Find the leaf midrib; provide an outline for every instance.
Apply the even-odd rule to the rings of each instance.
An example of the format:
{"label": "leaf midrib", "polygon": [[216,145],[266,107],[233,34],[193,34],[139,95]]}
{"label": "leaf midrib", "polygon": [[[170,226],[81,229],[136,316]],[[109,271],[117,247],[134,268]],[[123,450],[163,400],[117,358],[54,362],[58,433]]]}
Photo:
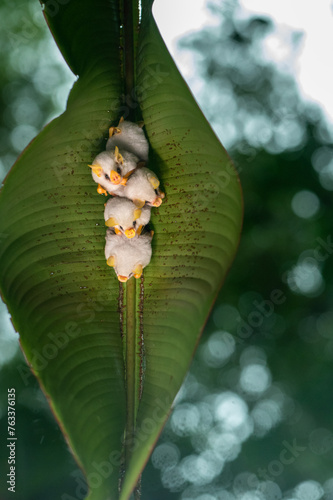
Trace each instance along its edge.
{"label": "leaf midrib", "polygon": [[[142,352],[139,352],[140,338],[141,332],[139,308],[141,307],[140,302],[140,285],[139,281],[133,277],[123,285],[122,301],[125,307],[124,311],[122,328],[124,333],[124,339],[123,346],[124,350],[126,393],[126,419],[124,443],[125,472],[130,461],[133,447],[133,441],[136,424],[136,419],[139,403],[139,396],[141,392],[142,359],[141,358]],[[138,121],[142,118],[138,107],[134,105],[133,98],[135,86],[136,74],[136,66],[135,62],[136,56],[136,39],[134,31],[137,28],[136,23],[139,19],[138,10],[138,4],[137,0],[122,0],[120,3],[123,16],[123,31],[124,53],[123,66],[125,87],[124,89],[128,115],[124,118],[133,121]]]}

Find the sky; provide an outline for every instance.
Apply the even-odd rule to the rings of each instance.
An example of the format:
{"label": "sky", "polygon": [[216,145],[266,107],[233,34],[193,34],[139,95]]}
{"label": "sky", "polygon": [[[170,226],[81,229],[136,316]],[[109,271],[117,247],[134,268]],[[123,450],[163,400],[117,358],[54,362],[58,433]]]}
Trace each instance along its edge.
{"label": "sky", "polygon": [[[239,0],[243,11],[240,15],[248,13],[263,14],[273,18],[276,24],[275,30],[266,39],[266,44],[264,49],[266,57],[277,62],[283,69],[291,71],[295,76],[299,84],[301,95],[305,98],[319,103],[323,108],[328,119],[333,123],[333,71],[331,62],[333,45],[333,0],[308,1],[300,0]],[[189,60],[177,50],[177,40],[186,33],[198,30],[203,27],[217,24],[207,7],[208,0],[155,0],[154,14],[161,32],[174,58],[185,77],[191,70]],[[290,42],[291,30],[299,33],[303,32],[296,50]],[[214,3],[220,5],[233,3],[233,0],[210,0]]]}

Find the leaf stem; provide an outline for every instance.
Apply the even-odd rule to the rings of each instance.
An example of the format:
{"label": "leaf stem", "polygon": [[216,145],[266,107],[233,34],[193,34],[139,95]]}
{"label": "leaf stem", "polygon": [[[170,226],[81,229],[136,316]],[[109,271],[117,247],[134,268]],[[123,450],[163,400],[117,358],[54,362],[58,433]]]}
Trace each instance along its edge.
{"label": "leaf stem", "polygon": [[[126,419],[124,453],[124,460],[125,474],[129,464],[133,450],[135,427],[141,387],[142,352],[139,310],[140,285],[136,279],[132,278],[126,284],[124,288],[126,299],[126,322],[124,344],[124,353],[126,377]],[[141,120],[141,117],[136,100],[135,89],[135,78],[136,66],[135,62],[139,17],[139,13],[138,0],[122,0],[122,26],[123,62],[125,103],[126,111],[125,119],[133,121]],[[140,480],[136,487],[136,497],[140,497]]]}
{"label": "leaf stem", "polygon": [[135,427],[136,405],[136,380],[135,382],[136,374],[136,301],[136,279],[130,279],[126,285],[126,353],[125,357],[126,371],[126,386],[127,390],[126,399],[127,407],[125,449],[125,469],[128,464],[130,457],[131,448]]}
{"label": "leaf stem", "polygon": [[[123,65],[124,69],[125,91],[125,102],[128,112],[128,118],[133,121],[138,118],[136,115],[137,104],[135,102],[135,73],[136,69],[135,60],[135,34],[138,28],[137,24],[138,22],[138,8],[136,0],[123,0],[123,32],[124,54]],[[134,2],[136,5],[134,10],[133,6]]]}

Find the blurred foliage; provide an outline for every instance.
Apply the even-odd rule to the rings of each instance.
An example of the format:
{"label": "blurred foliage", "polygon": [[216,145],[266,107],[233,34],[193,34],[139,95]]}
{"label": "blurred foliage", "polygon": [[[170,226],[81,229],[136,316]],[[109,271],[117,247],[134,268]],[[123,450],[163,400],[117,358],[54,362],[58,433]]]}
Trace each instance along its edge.
{"label": "blurred foliage", "polygon": [[[143,475],[143,499],[232,500],[333,498],[333,441],[331,388],[333,384],[333,296],[332,277],[333,269],[332,200],[333,180],[332,129],[315,105],[302,102],[292,75],[279,70],[265,58],[262,48],[274,25],[270,19],[238,17],[236,2],[215,2],[212,7],[221,20],[220,26],[189,36],[181,44],[194,53],[199,103],[234,160],[242,181],[245,210],[244,230],[236,260],[208,321],[190,372],[178,396],[174,410]],[[54,106],[54,91],[45,94],[45,85],[34,74],[52,75],[46,81],[63,79],[63,70],[51,60],[42,19],[35,22],[38,2],[15,1],[22,16],[10,24],[12,3],[6,2],[1,7],[2,37],[8,45],[3,58],[5,70],[1,76],[3,114],[1,125],[3,164],[7,167],[21,147],[12,138],[24,136],[17,127],[28,126],[38,130]],[[26,493],[16,498],[35,498],[64,499],[58,492],[72,493],[78,486],[77,499],[82,498],[82,479],[31,376],[27,388],[17,371],[24,361],[14,358],[1,372],[2,381],[0,423],[4,431],[6,413],[3,400],[7,387],[17,387],[20,416],[18,424],[20,444],[20,477],[17,484]],[[27,64],[14,62],[17,55],[27,46],[33,55],[40,45],[39,57]],[[34,36],[26,37],[18,27],[24,18],[36,28]],[[5,471],[6,449],[1,445],[0,466]],[[0,496],[5,500],[10,497],[1,482]]]}
{"label": "blurred foliage", "polygon": [[81,484],[81,489],[86,486],[83,477],[69,451],[57,423],[54,418],[46,400],[38,385],[37,381],[28,368],[21,354],[17,353],[1,370],[0,413],[0,433],[1,437],[0,456],[0,469],[2,473],[0,485],[0,500],[6,500],[13,497],[13,493],[8,491],[7,477],[5,476],[8,472],[7,426],[7,389],[14,388],[16,395],[16,463],[16,484],[15,497],[19,500],[30,500],[60,499],[64,492],[75,497],[76,488]]}
{"label": "blurred foliage", "polygon": [[[73,75],[64,63],[47,27],[38,1],[13,0],[2,0],[0,8],[0,39],[1,49],[0,96],[0,179],[3,179],[18,155],[42,128],[47,123],[65,109],[67,95],[74,80]],[[3,473],[0,482],[0,500],[12,498],[13,494],[7,490],[8,450],[6,446],[7,426],[7,389],[13,387],[16,391],[16,424],[18,440],[16,450],[16,500],[59,499],[64,491],[74,495],[76,488],[84,483],[76,464],[69,451],[58,426],[41,391],[35,378],[27,367],[23,356],[18,350],[17,338],[9,321],[5,306],[1,302],[0,317],[0,379],[1,383],[0,400],[0,469]]]}
{"label": "blurred foliage", "polygon": [[75,77],[63,62],[62,57],[54,43],[43,17],[41,7],[38,1],[11,0],[2,0],[0,8],[1,57],[2,70],[0,74],[0,87],[1,91],[0,110],[0,153],[1,157],[0,170],[0,175],[2,179],[23,149],[37,134],[43,126],[65,109],[65,105],[69,89]]}

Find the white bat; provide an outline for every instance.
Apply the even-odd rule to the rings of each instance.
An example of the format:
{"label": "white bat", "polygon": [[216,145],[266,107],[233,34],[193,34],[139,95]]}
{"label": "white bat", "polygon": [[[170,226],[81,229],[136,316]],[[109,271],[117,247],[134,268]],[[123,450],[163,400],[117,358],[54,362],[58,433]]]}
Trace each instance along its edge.
{"label": "white bat", "polygon": [[147,161],[148,159],[149,145],[141,126],[135,123],[129,121],[125,121],[121,118],[117,127],[111,127],[109,130],[109,138],[106,145],[106,150],[113,150],[117,146],[120,150],[125,150],[137,156],[140,160]]}
{"label": "white bat", "polygon": [[147,225],[150,219],[151,207],[145,205],[143,208],[139,208],[130,200],[126,198],[115,197],[108,200],[106,204],[104,213],[105,223],[108,227],[113,227],[116,234],[123,234],[128,238],[133,238],[136,234],[140,234],[144,226]]}
{"label": "white bat", "polygon": [[124,234],[117,235],[110,229],[108,229],[106,234],[105,257],[108,265],[114,268],[119,281],[125,282],[133,276],[137,279],[141,277],[143,270],[150,262],[152,253],[151,243],[153,232],[135,236],[129,240]]}
{"label": "white bat", "polygon": [[116,146],[114,151],[105,151],[97,155],[89,167],[92,169],[92,176],[94,180],[98,185],[97,191],[101,194],[107,195],[107,193],[120,195],[127,178],[136,168],[139,161],[138,157],[126,151],[119,152],[119,150]]}
{"label": "white bat", "polygon": [[160,183],[155,173],[145,167],[142,167],[135,170],[128,178],[126,184],[119,195],[127,198],[133,201],[137,207],[142,207],[146,204],[150,206],[158,207],[160,206],[165,195],[159,189],[159,185]]}

